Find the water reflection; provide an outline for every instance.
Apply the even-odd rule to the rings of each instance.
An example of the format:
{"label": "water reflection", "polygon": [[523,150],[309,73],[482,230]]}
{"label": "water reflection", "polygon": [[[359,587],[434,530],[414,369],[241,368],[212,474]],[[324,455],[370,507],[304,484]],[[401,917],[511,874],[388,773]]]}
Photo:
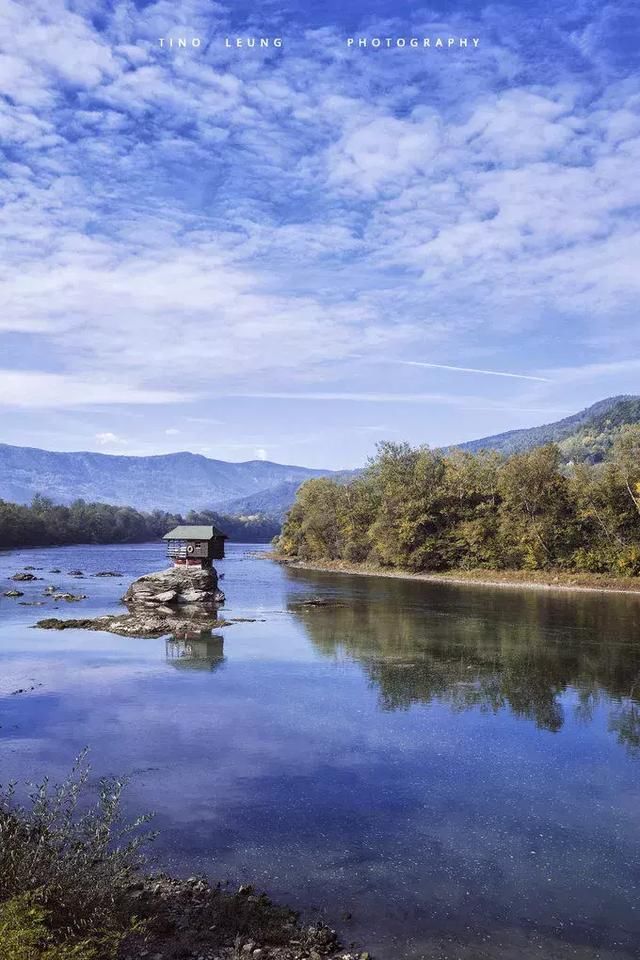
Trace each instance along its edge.
{"label": "water reflection", "polygon": [[[553,595],[499,591],[394,583],[392,591],[371,580],[359,585],[357,601],[348,605],[335,596],[332,602],[319,605],[293,601],[288,608],[304,625],[315,648],[325,656],[346,657],[359,663],[379,694],[381,709],[393,711],[440,700],[454,710],[510,711],[514,716],[533,721],[539,729],[558,732],[565,722],[565,710],[571,709],[576,719],[589,722],[596,706],[606,703],[609,710],[609,729],[630,751],[640,751],[640,644],[630,642],[630,626],[638,630],[638,604],[625,597],[601,599],[598,595]],[[572,699],[562,696],[569,691],[576,693]]]}
{"label": "water reflection", "polygon": [[[188,876],[200,872],[258,885],[313,917],[320,906],[346,939],[366,945],[381,960],[534,960],[629,960],[638,956],[640,875],[638,756],[618,744],[638,748],[640,603],[638,598],[481,589],[294,571],[254,558],[245,548],[233,544],[225,561],[229,600],[224,616],[238,621],[218,634],[169,630],[156,640],[77,630],[46,632],[31,627],[44,614],[0,596],[0,780],[36,781],[46,774],[61,780],[76,753],[90,743],[96,776],[130,773],[129,812],[156,810],[160,836],[154,852],[161,867]],[[86,570],[88,599],[77,609],[85,617],[121,612],[123,585],[111,578],[89,578],[93,572],[120,568],[128,581],[163,564],[161,549],[136,546],[63,548],[0,559],[0,580],[26,565]],[[316,595],[330,601],[328,606],[303,606]],[[35,600],[45,584],[25,585]],[[55,582],[73,592],[74,580]]]}
{"label": "water reflection", "polygon": [[194,630],[171,637],[165,641],[165,650],[167,662],[176,669],[189,670],[216,671],[225,662],[223,637],[206,630],[201,631]]}

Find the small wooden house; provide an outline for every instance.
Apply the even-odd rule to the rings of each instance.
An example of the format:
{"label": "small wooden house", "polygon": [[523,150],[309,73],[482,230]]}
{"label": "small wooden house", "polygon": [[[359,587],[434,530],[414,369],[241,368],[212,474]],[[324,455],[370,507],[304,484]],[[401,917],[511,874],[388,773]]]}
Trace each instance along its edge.
{"label": "small wooden house", "polygon": [[203,568],[210,568],[214,559],[224,559],[224,545],[227,535],[213,525],[180,525],[164,535],[163,539],[167,542],[167,556],[173,561],[174,565],[199,566]]}

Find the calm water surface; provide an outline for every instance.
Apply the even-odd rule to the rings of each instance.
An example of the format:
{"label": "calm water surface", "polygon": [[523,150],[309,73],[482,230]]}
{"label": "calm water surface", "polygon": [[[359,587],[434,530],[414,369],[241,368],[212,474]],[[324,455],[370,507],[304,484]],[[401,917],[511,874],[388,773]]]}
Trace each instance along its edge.
{"label": "calm water surface", "polygon": [[[323,913],[348,941],[363,943],[382,960],[414,958],[630,958],[640,954],[640,603],[633,597],[500,590],[295,572],[251,556],[251,548],[234,544],[221,564],[229,616],[259,617],[261,622],[237,624],[189,645],[82,631],[48,632],[31,629],[39,617],[94,615],[115,610],[124,587],[134,576],[164,566],[162,545],[39,549],[0,554],[0,583],[10,589],[9,575],[31,563],[43,581],[17,586],[26,593],[21,601],[0,597],[0,780],[62,776],[83,746],[90,745],[94,773],[129,773],[128,801],[132,810],[155,810],[161,835],[155,851],[161,865],[175,871],[252,881],[312,916]],[[79,604],[57,604],[41,595],[48,583],[89,596]],[[337,600],[331,607],[299,608],[299,601],[317,595]],[[94,578],[92,572],[122,570],[122,579]],[[66,575],[76,567],[87,573],[83,581]]]}

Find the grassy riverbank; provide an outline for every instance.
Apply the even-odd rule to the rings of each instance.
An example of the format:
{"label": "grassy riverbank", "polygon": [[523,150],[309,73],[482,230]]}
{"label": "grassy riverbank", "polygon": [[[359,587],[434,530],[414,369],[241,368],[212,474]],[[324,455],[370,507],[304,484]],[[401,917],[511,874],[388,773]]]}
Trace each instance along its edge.
{"label": "grassy riverbank", "polygon": [[490,570],[486,569],[415,573],[382,567],[371,563],[349,563],[345,561],[303,561],[272,553],[266,556],[295,569],[381,577],[438,583],[471,584],[483,586],[575,591],[623,593],[640,595],[640,577],[615,577],[603,574],[576,573],[558,570]]}
{"label": "grassy riverbank", "polygon": [[232,892],[203,878],[174,879],[163,875],[147,875],[143,849],[153,836],[144,832],[147,816],[127,824],[120,812],[121,780],[102,781],[94,805],[87,799],[89,768],[82,756],[66,782],[56,787],[45,781],[33,789],[26,807],[19,804],[12,786],[0,791],[0,952],[3,960],[163,960],[366,960],[369,954],[343,952],[334,931],[322,923],[302,923],[296,913],[275,903],[246,884]]}

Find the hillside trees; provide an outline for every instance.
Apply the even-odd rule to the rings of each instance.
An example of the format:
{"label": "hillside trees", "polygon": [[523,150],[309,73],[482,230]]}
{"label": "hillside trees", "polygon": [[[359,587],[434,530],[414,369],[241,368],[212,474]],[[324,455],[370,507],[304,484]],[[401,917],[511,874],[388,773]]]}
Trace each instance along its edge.
{"label": "hillside trees", "polygon": [[575,509],[570,497],[567,479],[559,472],[560,456],[557,446],[548,445],[511,457],[500,468],[498,478],[500,537],[504,564],[515,568],[538,569],[555,564],[564,565],[575,546]]}
{"label": "hillside trees", "polygon": [[619,429],[608,460],[602,464],[565,466],[559,449],[553,443],[505,458],[495,453],[439,452],[402,443],[382,443],[365,471],[352,483],[343,487],[328,478],[304,483],[286,520],[278,544],[281,553],[307,560],[343,560],[351,562],[370,562],[386,567],[418,571],[462,568],[565,569],[631,575],[640,575],[640,427],[624,426]]}

